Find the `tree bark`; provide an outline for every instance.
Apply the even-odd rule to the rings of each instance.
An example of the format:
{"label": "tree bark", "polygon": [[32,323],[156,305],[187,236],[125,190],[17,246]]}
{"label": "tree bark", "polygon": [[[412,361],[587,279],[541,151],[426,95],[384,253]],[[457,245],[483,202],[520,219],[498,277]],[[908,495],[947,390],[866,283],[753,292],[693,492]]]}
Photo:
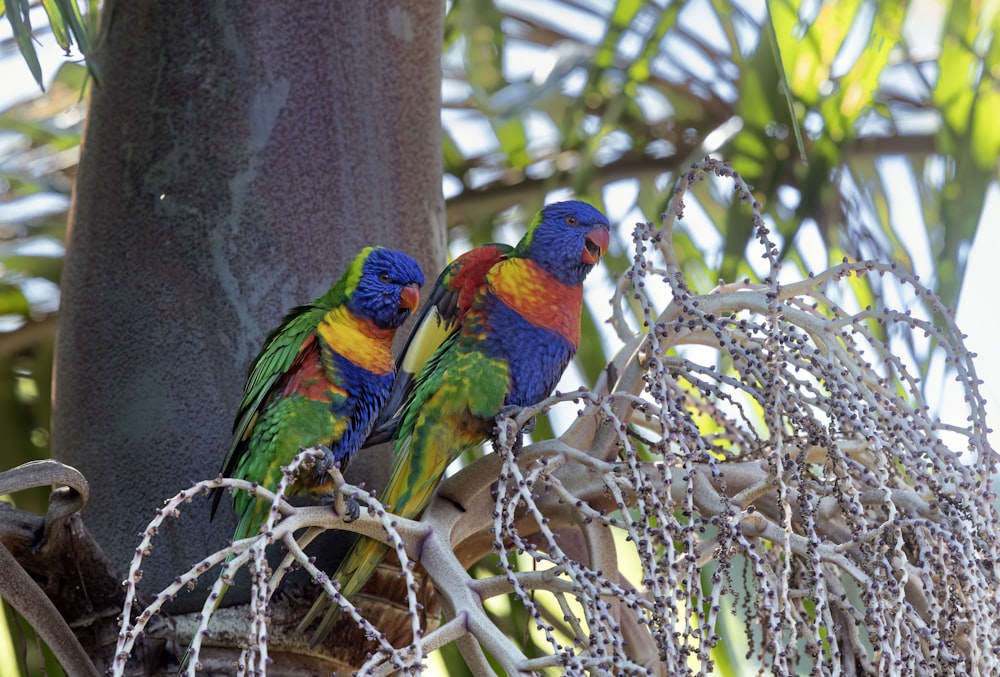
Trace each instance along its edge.
{"label": "tree bark", "polygon": [[[96,59],[101,81],[92,94],[69,232],[58,343],[52,455],[82,471],[93,490],[82,518],[110,560],[125,572],[142,531],[164,499],[198,479],[215,476],[221,464],[249,363],[286,310],[323,292],[360,248],[376,243],[406,250],[418,258],[431,281],[444,260],[446,247],[441,179],[440,76],[444,4],[310,0],[293,3],[196,3],[183,7],[162,1],[106,3],[106,39]],[[227,539],[236,522],[227,509],[209,525],[207,501],[199,501],[158,536],[153,555],[145,563],[141,589],[152,595]],[[377,451],[358,457],[353,475],[376,478],[371,468],[389,468]],[[200,608],[206,585],[196,594],[178,596],[172,609],[179,612]]]}

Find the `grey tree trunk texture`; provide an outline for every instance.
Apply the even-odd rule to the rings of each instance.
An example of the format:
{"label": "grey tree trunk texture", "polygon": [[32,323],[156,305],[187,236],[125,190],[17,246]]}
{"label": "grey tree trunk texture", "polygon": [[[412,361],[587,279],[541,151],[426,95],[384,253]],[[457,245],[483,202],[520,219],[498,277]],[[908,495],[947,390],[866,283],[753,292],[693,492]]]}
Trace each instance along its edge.
{"label": "grey tree trunk texture", "polygon": [[[444,4],[309,0],[292,3],[229,3],[111,2],[106,9],[107,37],[96,60],[102,80],[92,95],[71,222],[58,341],[53,430],[53,456],[83,471],[91,485],[91,501],[83,513],[85,524],[124,576],[140,533],[163,500],[195,480],[215,476],[224,455],[246,372],[264,337],[290,306],[310,300],[328,287],[359,248],[376,243],[403,249],[417,257],[431,281],[445,258],[444,206],[441,190],[440,73]],[[227,509],[209,526],[207,501],[201,501],[161,535],[143,573],[142,588],[152,594],[225,540],[236,523]],[[353,474],[360,477],[389,464],[370,453],[359,455]],[[200,607],[200,594],[177,597],[177,612]]]}

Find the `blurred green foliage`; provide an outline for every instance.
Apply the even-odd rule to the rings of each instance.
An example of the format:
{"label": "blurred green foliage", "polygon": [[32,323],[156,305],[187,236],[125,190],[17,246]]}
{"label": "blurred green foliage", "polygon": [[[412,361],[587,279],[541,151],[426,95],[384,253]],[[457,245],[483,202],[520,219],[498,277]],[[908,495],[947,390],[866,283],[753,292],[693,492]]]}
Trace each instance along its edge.
{"label": "blurred green foliage", "polygon": [[[59,300],[59,286],[69,204],[78,160],[84,108],[83,96],[86,69],[68,63],[59,70],[46,93],[35,100],[19,104],[0,113],[0,235],[0,428],[3,432],[5,469],[49,455],[49,421],[51,413],[52,358]],[[18,506],[44,513],[48,492],[37,490],[17,495]]]}
{"label": "blurred green foliage", "polygon": [[[69,56],[75,50],[85,58],[92,56],[99,39],[97,20],[101,3],[96,0],[81,2],[74,0],[39,0],[47,18],[47,26],[59,47]],[[35,3],[30,0],[0,0],[0,15],[5,15],[11,27],[14,41],[24,61],[40,88],[45,88],[44,76],[33,39],[30,12]],[[97,77],[96,66],[92,59],[87,59],[87,66],[92,76]]]}

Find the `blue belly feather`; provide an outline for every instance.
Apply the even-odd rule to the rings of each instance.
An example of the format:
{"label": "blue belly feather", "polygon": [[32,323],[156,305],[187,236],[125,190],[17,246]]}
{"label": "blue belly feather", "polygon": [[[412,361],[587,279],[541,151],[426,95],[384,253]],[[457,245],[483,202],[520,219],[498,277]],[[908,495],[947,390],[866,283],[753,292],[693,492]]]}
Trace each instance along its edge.
{"label": "blue belly feather", "polygon": [[529,406],[537,403],[549,395],[555,387],[568,363],[576,352],[576,347],[562,335],[554,330],[534,325],[494,296],[489,293],[484,300],[484,314],[486,318],[485,336],[480,344],[485,354],[491,357],[504,360],[509,364],[510,389],[505,401],[505,405]]}

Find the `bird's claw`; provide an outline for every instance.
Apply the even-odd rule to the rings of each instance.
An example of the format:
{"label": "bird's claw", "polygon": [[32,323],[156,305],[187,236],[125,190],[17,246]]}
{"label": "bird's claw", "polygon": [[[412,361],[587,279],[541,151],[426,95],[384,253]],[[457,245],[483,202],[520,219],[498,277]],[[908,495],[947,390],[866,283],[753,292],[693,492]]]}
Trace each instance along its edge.
{"label": "bird's claw", "polygon": [[[498,416],[506,416],[513,419],[525,408],[517,405],[505,405],[499,412]],[[527,434],[533,432],[536,426],[536,418],[533,416],[520,427],[520,432]]]}
{"label": "bird's claw", "polygon": [[[529,434],[534,431],[536,424],[536,418],[532,417],[527,421],[518,429],[515,440],[511,447],[512,451],[517,452],[523,445],[523,438],[524,434]],[[524,408],[516,405],[505,405],[497,416],[505,416],[514,419]]]}
{"label": "bird's claw", "polygon": [[340,466],[336,459],[332,450],[327,446],[321,444],[318,448],[323,452],[323,457],[319,460],[318,465],[323,466],[324,471]]}
{"label": "bird's claw", "polygon": [[360,504],[357,499],[352,496],[348,496],[339,491],[335,491],[324,495],[320,499],[320,504],[326,506],[330,506],[334,513],[342,517],[345,523],[349,523],[358,519],[360,515]]}
{"label": "bird's claw", "polygon": [[504,405],[499,412],[497,416],[506,416],[511,418],[515,418],[518,412],[519,412],[524,408],[517,405]]}
{"label": "bird's claw", "polygon": [[520,427],[520,433],[525,434],[529,434],[533,432],[536,427],[536,423],[537,419],[533,416]]}
{"label": "bird's claw", "polygon": [[360,515],[360,504],[357,499],[351,496],[344,496],[343,507],[342,505],[343,511],[342,515],[345,523],[350,523],[358,519]]}
{"label": "bird's claw", "polygon": [[323,457],[315,460],[312,470],[312,475],[311,479],[314,486],[322,487],[329,484],[331,480],[330,473],[331,470],[340,470],[340,463],[330,448],[324,445],[318,447],[323,453]]}

